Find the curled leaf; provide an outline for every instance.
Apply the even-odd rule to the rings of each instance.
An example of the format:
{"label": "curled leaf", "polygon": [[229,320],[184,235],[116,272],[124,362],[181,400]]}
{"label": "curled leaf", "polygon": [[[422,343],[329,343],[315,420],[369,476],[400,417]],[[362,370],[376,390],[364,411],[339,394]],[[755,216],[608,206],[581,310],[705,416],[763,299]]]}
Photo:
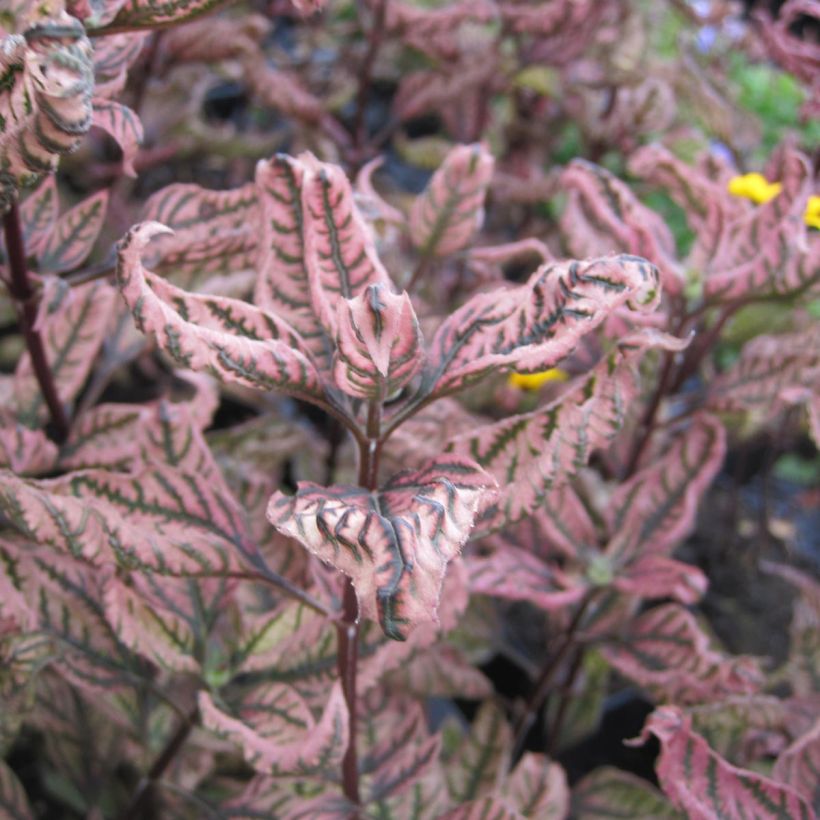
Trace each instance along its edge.
{"label": "curled leaf", "polygon": [[333,373],[337,385],[348,394],[360,398],[383,400],[396,392],[410,380],[422,364],[421,337],[418,321],[407,293],[399,295],[392,294],[382,285],[371,285],[356,298],[339,302],[337,325],[336,354]]}
{"label": "curled leaf", "polygon": [[121,244],[119,252],[118,277],[123,295],[141,329],[154,335],[159,345],[186,369],[209,372],[221,380],[266,390],[277,389],[313,400],[322,397],[323,391],[319,376],[300,337],[286,322],[238,300],[184,293],[143,268],[141,257],[143,249],[152,236],[169,230],[158,223],[142,223],[131,230]]}
{"label": "curled leaf", "polygon": [[326,487],[301,482],[294,497],[275,492],[268,507],[268,518],[279,531],[300,541],[314,555],[338,568],[353,580],[362,613],[371,618],[375,614],[388,637],[403,641],[413,626],[437,620],[437,605],[447,563],[457,555],[469,535],[478,508],[493,480],[466,458],[442,458],[417,471],[408,471],[395,475],[376,493],[360,487],[343,485]]}
{"label": "curled leaf", "polygon": [[482,224],[485,198],[494,167],[494,159],[482,144],[456,146],[449,152],[442,165],[435,173],[424,191],[414,202],[410,219],[410,233],[414,243],[425,256],[443,256],[465,248]]}

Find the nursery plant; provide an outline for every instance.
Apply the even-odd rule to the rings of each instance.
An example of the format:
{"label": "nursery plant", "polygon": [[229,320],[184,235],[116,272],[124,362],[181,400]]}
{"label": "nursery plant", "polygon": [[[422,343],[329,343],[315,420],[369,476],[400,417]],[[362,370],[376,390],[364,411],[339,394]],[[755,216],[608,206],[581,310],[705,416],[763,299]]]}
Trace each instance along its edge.
{"label": "nursery plant", "polygon": [[[213,0],[7,0],[0,14],[0,282],[0,396],[0,817],[187,818],[815,818],[820,807],[820,724],[818,717],[820,588],[807,557],[761,550],[754,571],[790,598],[790,624],[775,659],[724,647],[701,605],[714,563],[738,560],[717,537],[708,497],[728,481],[727,457],[776,432],[820,446],[820,205],[814,125],[817,1],[789,0],[776,20],[760,9],[746,21],[733,5],[569,0],[421,3],[386,0],[226,4]],[[648,716],[626,740],[650,766],[572,765],[572,753],[604,726],[614,693],[641,692]],[[787,80],[795,101],[793,128],[764,129],[733,77],[741,60]],[[703,568],[684,549],[692,533],[709,540]]]}

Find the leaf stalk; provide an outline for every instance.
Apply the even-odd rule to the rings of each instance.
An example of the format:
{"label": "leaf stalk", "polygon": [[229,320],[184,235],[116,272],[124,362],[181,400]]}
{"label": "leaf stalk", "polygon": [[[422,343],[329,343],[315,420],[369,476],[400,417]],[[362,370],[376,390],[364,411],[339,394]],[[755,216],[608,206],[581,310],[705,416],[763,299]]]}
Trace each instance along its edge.
{"label": "leaf stalk", "polygon": [[41,334],[36,325],[39,303],[38,296],[31,283],[26,263],[25,246],[18,204],[15,202],[3,217],[3,224],[10,274],[7,285],[17,310],[19,324],[30,356],[34,373],[50,415],[54,431],[54,437],[59,444],[65,441],[69,432],[69,421],[58,393],[53,373],[48,362]]}

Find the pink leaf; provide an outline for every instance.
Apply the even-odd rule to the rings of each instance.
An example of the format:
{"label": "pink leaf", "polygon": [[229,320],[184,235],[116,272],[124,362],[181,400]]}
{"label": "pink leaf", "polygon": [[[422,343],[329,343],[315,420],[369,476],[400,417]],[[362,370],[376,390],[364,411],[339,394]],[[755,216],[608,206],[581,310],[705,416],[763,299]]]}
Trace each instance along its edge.
{"label": "pink leaf", "polygon": [[696,703],[700,701],[714,700],[730,694],[752,694],[759,690],[763,682],[762,674],[756,662],[748,657],[727,657],[709,647],[709,640],[689,611],[676,604],[666,604],[654,608],[639,617],[633,624],[626,638],[603,650],[605,657],[620,673],[644,686],[665,700],[681,703]]}
{"label": "pink leaf", "polygon": [[523,816],[535,820],[564,820],[569,814],[569,791],[565,772],[558,764],[549,762],[544,755],[526,752],[508,777],[504,790],[508,798]]}
{"label": "pink leaf", "polygon": [[470,299],[441,325],[432,343],[423,383],[425,393],[440,395],[460,389],[499,369],[514,367],[521,372],[531,372],[552,367],[576,346],[580,338],[601,323],[613,311],[625,303],[647,312],[655,307],[659,298],[657,270],[644,260],[629,255],[588,261],[544,265],[538,269],[527,284],[503,291],[477,295]]}
{"label": "pink leaf", "polygon": [[609,556],[620,561],[643,554],[665,555],[694,527],[699,501],[710,485],[723,461],[725,450],[725,433],[722,424],[710,414],[702,413],[693,418],[689,426],[674,439],[665,453],[654,457],[653,462],[617,488],[609,503],[609,527],[613,537],[606,551]]}
{"label": "pink leaf", "polygon": [[130,108],[115,102],[95,98],[93,102],[93,124],[107,132],[118,144],[122,151],[122,159],[123,173],[129,176],[136,177],[136,170],[133,164],[143,139],[143,129],[138,117]]}
{"label": "pink leaf", "polygon": [[43,431],[30,429],[18,423],[11,413],[0,409],[0,468],[8,468],[18,475],[48,472],[54,467],[58,453],[56,445],[48,439]]}
{"label": "pink leaf", "polygon": [[585,586],[572,583],[557,567],[553,568],[528,552],[508,545],[486,557],[468,557],[466,561],[470,576],[470,592],[517,601],[526,601],[546,611],[562,610],[579,600],[585,594]]}
{"label": "pink leaf", "polygon": [[437,820],[521,820],[524,816],[515,810],[502,798],[493,795],[467,802],[452,810],[438,816]]}
{"label": "pink leaf", "polygon": [[354,397],[383,401],[401,389],[413,376],[422,364],[421,335],[417,319],[408,294],[396,295],[389,292],[381,285],[371,285],[356,298],[339,302],[337,323],[336,356],[334,360],[334,380],[343,391]]}
{"label": "pink leaf", "polygon": [[478,507],[493,479],[466,459],[451,457],[432,462],[423,469],[396,474],[377,492],[371,493],[360,487],[343,485],[326,488],[303,482],[293,497],[276,492],[271,499],[267,517],[279,531],[300,541],[311,552],[352,578],[362,612],[369,618],[376,614],[387,636],[402,641],[413,626],[436,620],[437,604],[447,563],[457,555],[469,535]]}
{"label": "pink leaf", "polygon": [[92,250],[104,222],[108,203],[108,192],[103,190],[87,198],[61,216],[40,251],[39,262],[41,271],[51,273],[60,273],[75,269],[83,262]]}
{"label": "pink leaf", "polygon": [[168,230],[157,223],[144,223],[132,229],[120,245],[118,272],[122,292],[141,330],[154,334],[159,345],[184,367],[197,371],[206,371],[225,381],[266,390],[277,389],[314,400],[323,396],[320,378],[299,335],[282,320],[237,300],[188,294],[169,284],[143,268],[140,255],[151,236]]}
{"label": "pink leaf", "polygon": [[247,762],[261,773],[277,776],[326,776],[340,765],[348,743],[348,714],[341,686],[338,682],[332,686],[322,717],[316,721],[304,701],[292,687],[282,684],[268,684],[254,690],[237,705],[235,718],[218,706],[208,692],[200,691],[198,698],[203,724],[213,732],[240,745]]}
{"label": "pink leaf", "polygon": [[708,578],[697,567],[660,555],[644,555],[627,567],[614,581],[614,587],[623,593],[647,599],[660,598],[672,598],[683,604],[690,605],[695,603],[705,594],[708,584]]}
{"label": "pink leaf", "polygon": [[270,161],[258,163],[256,170],[256,181],[262,218],[260,268],[253,299],[261,308],[279,314],[298,330],[319,362],[330,362],[331,345],[314,309],[304,250],[305,232],[301,195],[307,163],[279,153]]}
{"label": "pink leaf", "polygon": [[391,286],[389,277],[377,255],[371,230],[356,207],[350,184],[340,167],[320,163],[309,155],[305,155],[305,170],[302,183],[302,203],[304,223],[304,257],[308,272],[313,307],[322,325],[333,339],[336,335],[338,302],[343,299],[352,299],[363,293],[368,286],[382,284],[388,291]]}
{"label": "pink leaf", "polygon": [[73,425],[68,439],[60,450],[60,466],[66,469],[104,468],[114,471],[136,469],[139,457],[139,442],[144,434],[144,426],[151,415],[149,410],[142,405],[104,403],[90,408],[79,417]]}
{"label": "pink leaf", "polygon": [[586,463],[594,450],[606,446],[623,424],[626,411],[637,392],[635,368],[636,360],[648,346],[679,347],[679,340],[657,334],[644,333],[624,338],[620,349],[604,359],[588,376],[580,379],[555,401],[528,414],[513,416],[451,439],[445,446],[445,450],[471,458],[495,477],[500,486],[497,500],[482,512],[479,525],[482,532],[498,528],[507,522],[513,522],[534,511],[550,489],[567,480]]}
{"label": "pink leaf", "polygon": [[[437,763],[441,738],[437,736],[430,737],[426,729],[424,715],[420,709],[411,709],[405,719],[397,725],[392,726],[389,734],[383,741],[372,748],[363,762],[366,769],[371,771],[367,779],[369,796],[365,803],[381,803],[389,801],[396,806],[396,798],[415,786]],[[406,708],[408,704],[395,704]]]}
{"label": "pink leaf", "polygon": [[691,731],[691,721],[678,707],[666,706],[655,711],[649,718],[639,738],[645,742],[652,733],[661,741],[661,755],[656,767],[661,786],[676,808],[683,810],[691,820],[713,820],[716,816],[728,820],[744,820],[751,817],[767,820],[772,817],[781,820],[813,820],[815,815],[810,806],[792,789],[756,773],[733,766],[716,754],[701,737]]}
{"label": "pink leaf", "polygon": [[51,174],[27,197],[20,207],[20,214],[23,230],[26,252],[31,255],[39,255],[44,244],[55,229],[59,211],[59,203],[55,175]]}
{"label": "pink leaf", "polygon": [[4,35],[2,55],[0,59],[6,86],[0,100],[0,115],[3,125],[0,135],[0,163],[4,175],[0,191],[0,212],[5,212],[15,197],[19,186],[32,183],[39,176],[55,170],[60,155],[73,151],[91,124],[91,92],[93,88],[92,46],[80,21],[58,9],[56,3],[54,9],[48,6],[35,22],[22,33]]}
{"label": "pink leaf", "polygon": [[108,581],[103,596],[106,617],[120,641],[131,650],[166,669],[182,672],[199,672],[199,665],[195,659],[197,637],[189,622],[170,608],[159,606],[146,591],[150,590],[150,585],[141,580],[138,575],[134,578],[135,586],[128,586],[114,575]]}
{"label": "pink leaf", "polygon": [[500,784],[508,763],[511,741],[511,729],[499,707],[487,700],[481,707],[473,722],[469,733],[462,741],[446,764],[445,772],[450,796],[456,804],[466,804],[479,797],[493,793]]}
{"label": "pink leaf", "polygon": [[800,737],[779,756],[774,766],[773,777],[777,780],[790,786],[812,806],[817,807],[820,802],[820,719],[818,719],[810,731]]}
{"label": "pink leaf", "polygon": [[[95,362],[98,351],[108,331],[113,315],[112,309],[116,298],[116,291],[104,281],[93,282],[73,288],[66,287],[64,283],[54,280],[46,287],[37,322],[44,340],[45,351],[60,399],[65,403],[71,402],[82,387]],[[41,392],[33,371],[29,353],[24,353],[19,360],[14,377],[14,401],[20,421],[32,425],[45,419],[46,411]]]}
{"label": "pink leaf", "polygon": [[428,256],[444,256],[464,248],[480,228],[483,221],[484,202],[494,165],[493,157],[482,144],[457,146],[450,151],[441,166],[433,176],[425,190],[414,202],[410,218],[410,235],[422,254]]}
{"label": "pink leaf", "polygon": [[128,0],[124,2],[116,1],[119,8],[110,25],[115,28],[154,28],[177,24],[213,10],[226,2],[226,0],[190,0],[182,5],[172,0]]}
{"label": "pink leaf", "polygon": [[134,475],[116,474],[90,470],[47,481],[25,481],[7,473],[0,487],[0,507],[18,531],[30,539],[99,566],[115,562],[126,568],[139,568],[172,575],[212,575],[238,568],[238,549],[246,546],[241,513],[233,500],[214,490],[205,479],[157,467]]}
{"label": "pink leaf", "polygon": [[255,272],[259,253],[259,228],[260,212],[256,188],[252,183],[226,191],[214,191],[187,184],[172,184],[162,189],[149,198],[143,209],[143,219],[159,222],[171,228],[175,233],[159,236],[145,250],[148,266],[158,273],[173,278],[175,284],[190,288],[194,281],[209,275],[224,276],[246,270]]}
{"label": "pink leaf", "polygon": [[683,275],[675,257],[675,243],[673,235],[661,217],[639,201],[628,186],[604,168],[576,158],[561,175],[562,186],[569,190],[569,200],[562,222],[573,255],[581,258],[616,252],[628,253],[646,258],[659,268],[664,289],[673,294],[679,293],[683,285]]}

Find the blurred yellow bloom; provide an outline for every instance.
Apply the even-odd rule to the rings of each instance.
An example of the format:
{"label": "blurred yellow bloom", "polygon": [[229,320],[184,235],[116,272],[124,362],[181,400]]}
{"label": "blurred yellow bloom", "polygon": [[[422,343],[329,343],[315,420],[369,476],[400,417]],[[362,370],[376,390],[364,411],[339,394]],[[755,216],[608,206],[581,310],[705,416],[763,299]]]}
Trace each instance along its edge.
{"label": "blurred yellow bloom", "polygon": [[778,195],[782,187],[780,183],[770,183],[762,174],[754,172],[732,178],[728,184],[728,192],[735,196],[746,198],[758,204],[766,203]]}
{"label": "blurred yellow bloom", "polygon": [[508,380],[508,385],[522,390],[533,391],[537,390],[544,384],[550,382],[561,382],[565,381],[569,378],[569,374],[561,368],[552,368],[547,370],[539,372],[527,374],[514,372],[509,375]]}
{"label": "blurred yellow bloom", "polygon": [[806,224],[819,230],[820,230],[820,196],[815,195],[810,197],[808,201],[804,216]]}
{"label": "blurred yellow bloom", "polygon": [[[778,195],[783,187],[777,182],[771,183],[760,173],[754,172],[731,178],[727,186],[728,192],[735,196],[746,198],[758,204],[766,203]],[[811,227],[820,229],[820,196],[810,196],[804,214],[805,223]]]}

